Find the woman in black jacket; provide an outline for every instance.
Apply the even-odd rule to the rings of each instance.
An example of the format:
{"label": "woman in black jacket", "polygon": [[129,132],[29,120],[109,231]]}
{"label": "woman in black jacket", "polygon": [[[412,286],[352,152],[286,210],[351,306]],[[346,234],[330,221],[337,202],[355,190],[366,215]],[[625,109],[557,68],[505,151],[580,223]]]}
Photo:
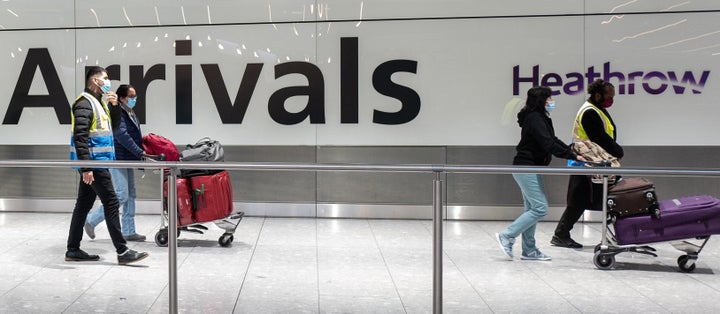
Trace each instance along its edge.
{"label": "woman in black jacket", "polygon": [[[551,90],[547,87],[541,86],[528,89],[526,104],[518,114],[518,123],[522,129],[520,141],[516,148],[517,152],[512,165],[546,166],[550,163],[552,155],[567,159],[583,159],[572,153],[571,148],[554,135],[554,129],[548,113],[556,106],[551,95]],[[512,247],[516,237],[522,234],[522,260],[550,260],[551,258],[543,253],[536,247],[534,236],[537,222],[546,215],[548,206],[542,177],[538,174],[524,174],[512,174],[522,192],[524,203],[524,213],[502,232],[495,235],[497,240],[504,253],[511,259],[513,258]]]}

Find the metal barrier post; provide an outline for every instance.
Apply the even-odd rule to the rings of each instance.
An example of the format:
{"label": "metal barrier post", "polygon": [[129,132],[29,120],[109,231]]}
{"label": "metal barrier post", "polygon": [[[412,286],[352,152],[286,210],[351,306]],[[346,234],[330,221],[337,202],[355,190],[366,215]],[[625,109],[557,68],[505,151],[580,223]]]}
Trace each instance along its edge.
{"label": "metal barrier post", "polygon": [[442,198],[443,200],[442,187],[441,172],[436,171],[433,183],[433,248],[433,314],[441,314],[443,306],[442,304],[443,280],[443,213]]}
{"label": "metal barrier post", "polygon": [[168,184],[168,251],[169,281],[168,285],[169,295],[169,313],[174,314],[178,313],[177,273],[177,180],[176,182],[178,170],[175,166],[169,169]]}

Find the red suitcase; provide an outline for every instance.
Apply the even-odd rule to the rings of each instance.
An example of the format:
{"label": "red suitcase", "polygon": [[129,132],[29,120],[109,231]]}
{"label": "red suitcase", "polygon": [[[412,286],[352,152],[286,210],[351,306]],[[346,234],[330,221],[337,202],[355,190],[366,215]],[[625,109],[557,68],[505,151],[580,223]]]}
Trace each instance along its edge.
{"label": "red suitcase", "polygon": [[[176,182],[177,184],[177,202],[178,222],[178,226],[186,226],[195,222],[193,215],[193,201],[190,192],[189,178],[177,178]],[[168,190],[167,186],[168,181],[166,179],[163,185],[163,206],[167,212],[167,208]]]}
{"label": "red suitcase", "polygon": [[194,199],[194,218],[195,222],[206,222],[218,220],[229,216],[233,212],[232,193],[232,188],[227,170],[215,174],[203,176],[196,176],[189,178],[190,186]]}

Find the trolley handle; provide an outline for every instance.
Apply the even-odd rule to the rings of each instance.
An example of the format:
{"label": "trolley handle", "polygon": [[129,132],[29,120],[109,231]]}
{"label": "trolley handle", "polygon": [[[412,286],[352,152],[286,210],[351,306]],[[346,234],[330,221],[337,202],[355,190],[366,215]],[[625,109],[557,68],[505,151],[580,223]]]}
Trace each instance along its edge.
{"label": "trolley handle", "polygon": [[611,161],[609,160],[602,160],[600,161],[583,161],[583,163],[592,167],[611,167]]}
{"label": "trolley handle", "polygon": [[162,153],[158,155],[154,155],[150,154],[142,153],[141,156],[144,160],[157,161],[162,161],[166,160],[166,158],[165,154]]}

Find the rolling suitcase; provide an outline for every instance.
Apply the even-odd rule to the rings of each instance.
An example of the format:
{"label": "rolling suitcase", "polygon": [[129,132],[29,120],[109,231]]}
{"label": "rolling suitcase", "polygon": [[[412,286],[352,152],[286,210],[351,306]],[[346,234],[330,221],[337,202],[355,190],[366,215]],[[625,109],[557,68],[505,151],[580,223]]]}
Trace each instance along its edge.
{"label": "rolling suitcase", "polygon": [[708,236],[720,233],[720,200],[711,196],[692,196],[662,201],[659,204],[661,215],[659,219],[647,215],[619,218],[614,222],[615,234],[618,244],[622,245],[633,244],[640,244],[665,241],[669,241]]}
{"label": "rolling suitcase", "polygon": [[206,222],[213,221],[224,218],[230,215],[233,211],[232,194],[232,189],[228,172],[222,171],[215,174],[203,176],[196,176],[189,178],[191,191],[193,195],[194,203],[194,218],[196,222]]}
{"label": "rolling suitcase", "polygon": [[[178,226],[186,226],[195,222],[193,215],[193,200],[190,191],[189,179],[185,178],[177,178],[176,182],[177,184],[177,208]],[[163,207],[166,212],[168,207],[167,202],[168,195],[167,179],[163,185]]]}
{"label": "rolling suitcase", "polygon": [[644,178],[622,178],[613,185],[608,188],[608,193],[607,202],[609,213],[618,217],[625,217],[639,215],[651,215],[655,218],[659,218],[661,214],[659,208],[654,186],[652,182]]}

